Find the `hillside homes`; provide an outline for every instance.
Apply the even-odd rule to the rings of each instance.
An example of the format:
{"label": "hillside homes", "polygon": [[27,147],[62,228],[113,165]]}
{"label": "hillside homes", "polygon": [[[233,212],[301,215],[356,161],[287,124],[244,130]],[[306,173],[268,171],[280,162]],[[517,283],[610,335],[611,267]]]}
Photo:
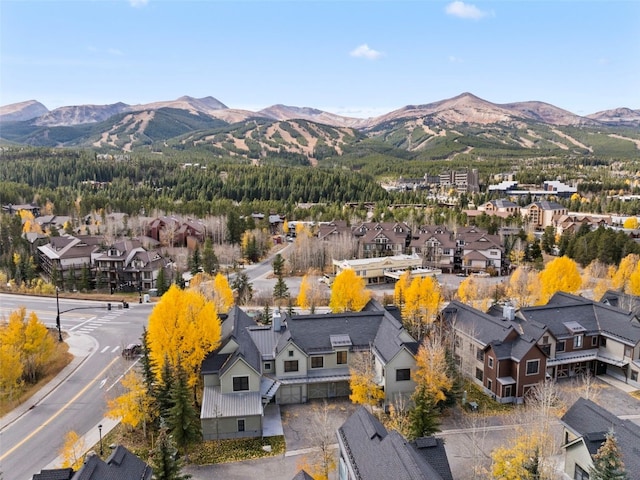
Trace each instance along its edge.
{"label": "hillside homes", "polygon": [[100,251],[102,239],[95,236],[80,236],[63,235],[51,237],[48,243],[37,247],[37,260],[44,274],[49,280],[56,278],[58,284],[64,288],[67,283],[72,282],[73,278],[81,278],[83,268],[91,268],[93,264],[93,255]]}
{"label": "hillside homes", "polygon": [[516,312],[508,306],[485,313],[457,301],[452,302],[441,311],[441,318],[451,330],[454,338],[454,359],[463,374],[484,389],[487,394],[504,403],[522,402],[528,390],[546,378],[560,379],[572,377],[589,372],[594,375],[608,374],[640,389],[640,322],[633,312],[558,291],[545,306],[523,308]]}
{"label": "hillside homes", "polygon": [[350,365],[359,353],[372,356],[375,364],[377,382],[385,391],[384,405],[388,405],[399,396],[410,396],[416,386],[410,373],[415,364],[414,356],[417,350],[417,343],[404,329],[396,317],[376,302],[370,302],[362,312],[334,314],[288,316],[275,312],[271,326],[258,325],[247,314],[237,307],[233,308],[222,324],[223,339],[220,347],[206,357],[202,365],[204,388],[201,416],[204,439],[260,436],[263,428],[264,409],[272,400],[279,404],[304,403],[312,399],[343,397],[349,395]]}
{"label": "hillside homes", "polygon": [[145,230],[145,235],[157,241],[166,246],[183,247],[195,248],[196,245],[203,243],[206,237],[206,227],[202,222],[190,219],[182,220],[175,217],[163,216],[154,219],[148,224]]}
{"label": "hillside homes", "polygon": [[411,229],[405,222],[364,222],[352,228],[352,232],[359,242],[359,250],[358,254],[359,258],[369,258],[374,257],[399,255],[405,253],[411,238]]}
{"label": "hillside homes", "polygon": [[563,216],[567,215],[568,209],[557,202],[549,201],[538,201],[521,208],[520,212],[526,222],[536,230],[543,230],[549,226],[555,226],[556,222]]}

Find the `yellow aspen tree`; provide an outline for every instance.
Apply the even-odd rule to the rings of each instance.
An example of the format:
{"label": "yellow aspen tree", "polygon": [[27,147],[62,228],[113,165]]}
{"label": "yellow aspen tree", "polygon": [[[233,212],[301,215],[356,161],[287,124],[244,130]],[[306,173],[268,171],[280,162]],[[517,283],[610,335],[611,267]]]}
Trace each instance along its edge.
{"label": "yellow aspen tree", "polygon": [[565,256],[556,258],[547,264],[544,270],[539,273],[539,277],[541,286],[541,294],[537,304],[546,304],[553,294],[559,291],[570,293],[576,293],[582,284],[582,279],[576,262]]}
{"label": "yellow aspen tree", "polygon": [[287,220],[285,219],[283,223],[283,224],[282,228],[285,235],[288,235],[289,233],[289,224]]}
{"label": "yellow aspen tree", "polygon": [[471,305],[477,300],[477,294],[478,290],[477,281],[472,277],[466,277],[460,284],[458,288],[457,293],[458,297],[461,302],[466,304]]}
{"label": "yellow aspen tree", "polygon": [[197,384],[201,364],[207,354],[215,349],[220,343],[221,325],[214,303],[206,299],[202,294],[192,291],[184,291],[173,284],[153,310],[149,318],[148,335],[149,356],[157,379],[161,380],[161,371],[166,360],[173,368],[179,365],[187,372],[189,385],[193,387]]}
{"label": "yellow aspen tree", "polygon": [[614,289],[624,291],[629,278],[637,267],[640,260],[640,256],[636,254],[630,254],[621,259],[620,263],[612,278],[612,285]]}
{"label": "yellow aspen tree", "polygon": [[411,334],[418,339],[422,338],[429,325],[432,324],[442,302],[442,296],[439,284],[433,277],[428,276],[423,278],[416,277],[411,282],[405,293],[405,303],[402,312],[402,316]]}
{"label": "yellow aspen tree", "polygon": [[330,310],[334,313],[350,311],[361,311],[366,305],[370,298],[370,293],[365,287],[365,280],[358,276],[353,269],[345,269],[336,276],[331,287],[331,294],[329,306]]}
{"label": "yellow aspen tree", "polygon": [[221,313],[227,313],[234,303],[234,299],[233,292],[225,275],[218,273],[214,279],[214,296],[213,300],[217,311]]}
{"label": "yellow aspen tree", "polygon": [[401,275],[395,285],[394,290],[394,303],[398,308],[402,308],[406,300],[406,292],[411,282],[411,271],[407,270]]}
{"label": "yellow aspen tree", "polygon": [[146,437],[146,424],[152,417],[152,398],[148,395],[142,378],[136,371],[132,370],[125,375],[121,382],[122,386],[125,390],[123,394],[115,398],[108,400],[107,407],[107,417],[115,419],[120,418],[123,424],[124,424],[136,429],[141,423]]}
{"label": "yellow aspen tree", "polygon": [[29,319],[24,326],[23,362],[26,379],[31,383],[36,383],[55,351],[55,342],[47,328],[38,318],[35,312],[30,312]]}
{"label": "yellow aspen tree", "polygon": [[537,300],[540,295],[540,283],[537,273],[527,268],[520,266],[510,276],[507,288],[507,293],[509,297],[513,302],[516,308],[526,307],[536,304]]}
{"label": "yellow aspen tree", "polygon": [[297,305],[301,308],[306,310],[309,309],[311,304],[309,296],[310,290],[308,275],[304,275],[302,279],[300,284],[299,291],[296,301]]}
{"label": "yellow aspen tree", "polygon": [[638,219],[635,217],[630,217],[625,220],[623,224],[623,228],[628,229],[634,229],[632,230],[638,229],[639,223]]}
{"label": "yellow aspen tree", "polygon": [[350,378],[349,382],[351,392],[349,396],[352,403],[366,406],[370,411],[384,399],[384,392],[375,381],[376,374],[375,367],[375,361],[372,354],[367,352],[359,352],[351,356],[350,367]]}
{"label": "yellow aspen tree", "polygon": [[527,467],[537,454],[536,450],[537,442],[536,438],[526,432],[520,432],[521,434],[507,446],[501,446],[493,450],[491,454],[492,462],[492,478],[499,480],[532,480],[540,477],[534,477],[531,472]]}
{"label": "yellow aspen tree", "polygon": [[422,342],[418,350],[416,357],[416,367],[414,378],[416,385],[416,390],[423,388],[432,396],[436,403],[446,400],[446,392],[452,388],[453,382],[448,373],[448,367],[446,357],[446,350],[442,341],[437,337],[426,337]]}
{"label": "yellow aspen tree", "polygon": [[635,269],[630,275],[628,280],[626,289],[626,293],[636,296],[640,296],[640,263],[638,263]]}
{"label": "yellow aspen tree", "polygon": [[21,380],[23,373],[23,365],[20,356],[20,352],[12,345],[0,341],[0,398],[11,400],[16,392],[20,390],[21,384]]}
{"label": "yellow aspen tree", "polygon": [[75,431],[68,431],[64,438],[64,443],[60,452],[60,456],[62,457],[63,461],[61,468],[71,468],[74,470],[78,470],[83,464],[84,460],[83,455],[86,449],[84,439],[80,437]]}

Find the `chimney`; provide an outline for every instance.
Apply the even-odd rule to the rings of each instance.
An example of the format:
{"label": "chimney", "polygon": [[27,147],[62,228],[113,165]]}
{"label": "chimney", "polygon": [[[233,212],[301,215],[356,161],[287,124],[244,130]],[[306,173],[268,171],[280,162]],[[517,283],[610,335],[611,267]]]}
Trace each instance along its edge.
{"label": "chimney", "polygon": [[509,305],[504,305],[503,308],[503,316],[505,320],[513,321],[515,317],[515,310],[513,306]]}
{"label": "chimney", "polygon": [[276,333],[282,330],[282,321],[283,321],[281,313],[279,309],[275,310],[272,316],[272,323],[273,329]]}

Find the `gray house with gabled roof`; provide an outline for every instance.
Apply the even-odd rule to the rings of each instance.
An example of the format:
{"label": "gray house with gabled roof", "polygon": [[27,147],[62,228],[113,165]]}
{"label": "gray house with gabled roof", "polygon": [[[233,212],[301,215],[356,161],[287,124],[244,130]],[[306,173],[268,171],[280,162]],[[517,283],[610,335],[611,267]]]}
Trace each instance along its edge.
{"label": "gray house with gabled roof", "polygon": [[605,436],[609,431],[613,432],[621,452],[628,480],[640,480],[640,428],[630,420],[622,420],[594,402],[584,398],[579,398],[569,409],[561,419],[564,430],[563,448],[565,452],[564,472],[571,478],[578,480],[588,480],[590,470],[593,466],[593,457],[605,441]]}
{"label": "gray house with gabled roof", "polygon": [[378,303],[371,301],[363,311],[329,314],[287,316],[278,312],[274,314],[271,326],[258,325],[241,309],[234,307],[222,324],[222,344],[218,349],[207,356],[201,367],[204,383],[201,421],[205,439],[224,438],[261,435],[264,407],[273,400],[278,404],[303,403],[313,399],[344,397],[349,395],[350,364],[359,352],[372,355],[375,364],[376,382],[385,392],[384,405],[389,405],[400,396],[410,396],[416,388],[412,376],[418,344],[407,332],[397,318]]}
{"label": "gray house with gabled roof", "polygon": [[421,479],[444,480],[453,480],[443,440],[433,437],[421,437],[410,443],[397,431],[387,431],[377,418],[370,413],[363,407],[359,407],[344,423],[337,432],[340,455],[338,471],[338,480],[414,480]]}

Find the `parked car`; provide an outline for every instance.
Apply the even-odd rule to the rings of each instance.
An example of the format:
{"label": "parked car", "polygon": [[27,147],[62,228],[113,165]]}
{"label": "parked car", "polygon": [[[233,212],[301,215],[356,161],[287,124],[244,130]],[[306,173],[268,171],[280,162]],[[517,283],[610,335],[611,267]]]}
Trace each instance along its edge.
{"label": "parked car", "polygon": [[143,348],[141,344],[137,344],[133,343],[128,345],[126,346],[128,347],[123,348],[122,352],[122,356],[127,359],[131,359],[137,356],[142,354]]}

